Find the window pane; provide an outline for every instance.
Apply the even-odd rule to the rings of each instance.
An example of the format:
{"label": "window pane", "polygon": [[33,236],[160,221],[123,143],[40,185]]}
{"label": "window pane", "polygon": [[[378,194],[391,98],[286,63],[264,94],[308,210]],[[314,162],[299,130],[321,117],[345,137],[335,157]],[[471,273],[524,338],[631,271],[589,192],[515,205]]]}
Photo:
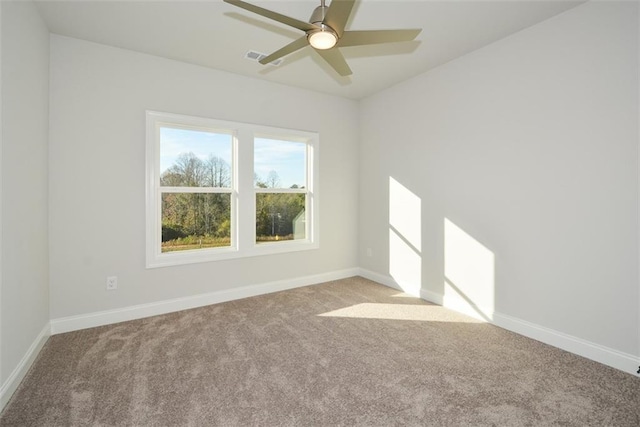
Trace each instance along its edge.
{"label": "window pane", "polygon": [[160,186],[221,187],[227,188],[231,186],[231,169],[232,135],[226,134],[167,127],[160,127]]}
{"label": "window pane", "polygon": [[162,193],[162,240],[161,251],[166,252],[209,248],[214,247],[227,247],[231,245],[231,195],[227,193]]}
{"label": "window pane", "polygon": [[256,194],[256,242],[259,243],[292,240],[306,239],[306,229],[305,194],[267,193]]}
{"label": "window pane", "polygon": [[306,188],[306,154],[307,144],[302,142],[283,141],[263,138],[256,138],[254,142],[254,179],[256,188]]}

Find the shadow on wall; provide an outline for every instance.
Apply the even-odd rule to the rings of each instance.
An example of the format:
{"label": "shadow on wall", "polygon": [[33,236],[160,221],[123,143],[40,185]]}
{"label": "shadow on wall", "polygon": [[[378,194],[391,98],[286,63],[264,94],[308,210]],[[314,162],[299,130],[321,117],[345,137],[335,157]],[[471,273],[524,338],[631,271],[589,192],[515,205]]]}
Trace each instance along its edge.
{"label": "shadow on wall", "polygon": [[[444,217],[443,227],[444,231],[444,278],[442,299],[444,306],[487,321],[493,320],[495,301],[495,258],[494,253],[449,219]],[[389,177],[389,274],[405,293],[418,297],[422,288],[422,199],[393,177]]]}

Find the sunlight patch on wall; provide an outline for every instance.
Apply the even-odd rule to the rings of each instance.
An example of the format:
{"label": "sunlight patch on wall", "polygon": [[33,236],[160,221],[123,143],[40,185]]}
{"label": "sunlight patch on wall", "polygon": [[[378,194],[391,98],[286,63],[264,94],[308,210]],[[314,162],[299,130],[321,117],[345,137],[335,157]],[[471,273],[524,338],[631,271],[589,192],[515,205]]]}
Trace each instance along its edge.
{"label": "sunlight patch on wall", "polygon": [[396,304],[376,303],[362,303],[318,315],[324,317],[354,318],[361,319],[402,320],[411,321],[447,322],[466,323],[481,323],[479,320],[458,314],[439,306],[433,305]]}
{"label": "sunlight patch on wall", "polygon": [[487,320],[492,319],[494,309],[495,285],[495,257],[493,252],[488,249],[451,221],[445,217],[444,222],[444,253],[445,257],[444,264],[445,279],[444,288],[444,306]]}
{"label": "sunlight patch on wall", "polygon": [[422,266],[420,254],[415,251],[393,228],[390,228],[389,235],[389,273],[404,292],[412,296],[419,296],[421,285],[421,270]]}
{"label": "sunlight patch on wall", "polygon": [[421,239],[422,235],[421,226],[421,199],[393,178],[389,178],[389,223],[396,231],[401,236],[419,253],[421,252]]}
{"label": "sunlight patch on wall", "polygon": [[419,296],[422,282],[421,276],[422,270],[421,247],[421,199],[393,178],[389,177],[389,273],[404,292],[414,296]]}

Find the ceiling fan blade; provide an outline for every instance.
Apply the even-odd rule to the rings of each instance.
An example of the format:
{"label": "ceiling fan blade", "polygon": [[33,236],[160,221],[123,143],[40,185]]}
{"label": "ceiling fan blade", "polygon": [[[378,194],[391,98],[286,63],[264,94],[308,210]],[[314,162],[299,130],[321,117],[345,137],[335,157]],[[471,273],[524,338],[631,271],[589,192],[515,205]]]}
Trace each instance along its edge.
{"label": "ceiling fan blade", "polygon": [[422,30],[420,29],[405,29],[403,30],[380,30],[358,31],[346,31],[338,41],[337,46],[342,47],[376,44],[397,42],[410,41],[415,39]]}
{"label": "ceiling fan blade", "polygon": [[323,23],[335,30],[339,37],[342,37],[345,26],[349,18],[355,2],[355,0],[332,0],[329,6]]}
{"label": "ceiling fan blade", "polygon": [[306,32],[307,31],[317,29],[318,27],[310,23],[302,21],[263,8],[240,0],[223,0],[225,2],[249,11],[298,29]]}
{"label": "ceiling fan blade", "polygon": [[296,51],[308,45],[307,37],[305,35],[282,48],[276,51],[262,59],[259,62],[264,65],[274,61],[277,59]]}
{"label": "ceiling fan blade", "polygon": [[338,49],[333,48],[331,49],[323,50],[315,49],[318,54],[339,74],[342,76],[347,76],[352,74],[352,72],[346,61],[341,53]]}

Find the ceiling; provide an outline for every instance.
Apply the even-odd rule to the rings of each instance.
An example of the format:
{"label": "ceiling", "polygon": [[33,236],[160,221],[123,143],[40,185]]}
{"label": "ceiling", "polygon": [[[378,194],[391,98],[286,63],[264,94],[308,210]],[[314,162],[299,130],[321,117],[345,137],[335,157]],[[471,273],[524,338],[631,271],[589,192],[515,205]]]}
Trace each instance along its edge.
{"label": "ceiling", "polygon": [[[340,77],[309,47],[287,56],[280,66],[262,65],[244,58],[250,49],[267,55],[300,37],[302,32],[217,0],[151,0],[62,1],[46,0],[37,2],[41,15],[52,33],[73,37],[265,80],[354,99],[363,98],[551,17],[584,2],[576,0],[563,1],[519,0],[490,1],[480,0],[411,1],[399,0],[361,0],[357,2],[346,28],[352,30],[423,28],[416,41],[388,44],[345,48],[341,49],[354,74],[348,77]],[[307,22],[320,0],[247,0],[251,3]]]}

